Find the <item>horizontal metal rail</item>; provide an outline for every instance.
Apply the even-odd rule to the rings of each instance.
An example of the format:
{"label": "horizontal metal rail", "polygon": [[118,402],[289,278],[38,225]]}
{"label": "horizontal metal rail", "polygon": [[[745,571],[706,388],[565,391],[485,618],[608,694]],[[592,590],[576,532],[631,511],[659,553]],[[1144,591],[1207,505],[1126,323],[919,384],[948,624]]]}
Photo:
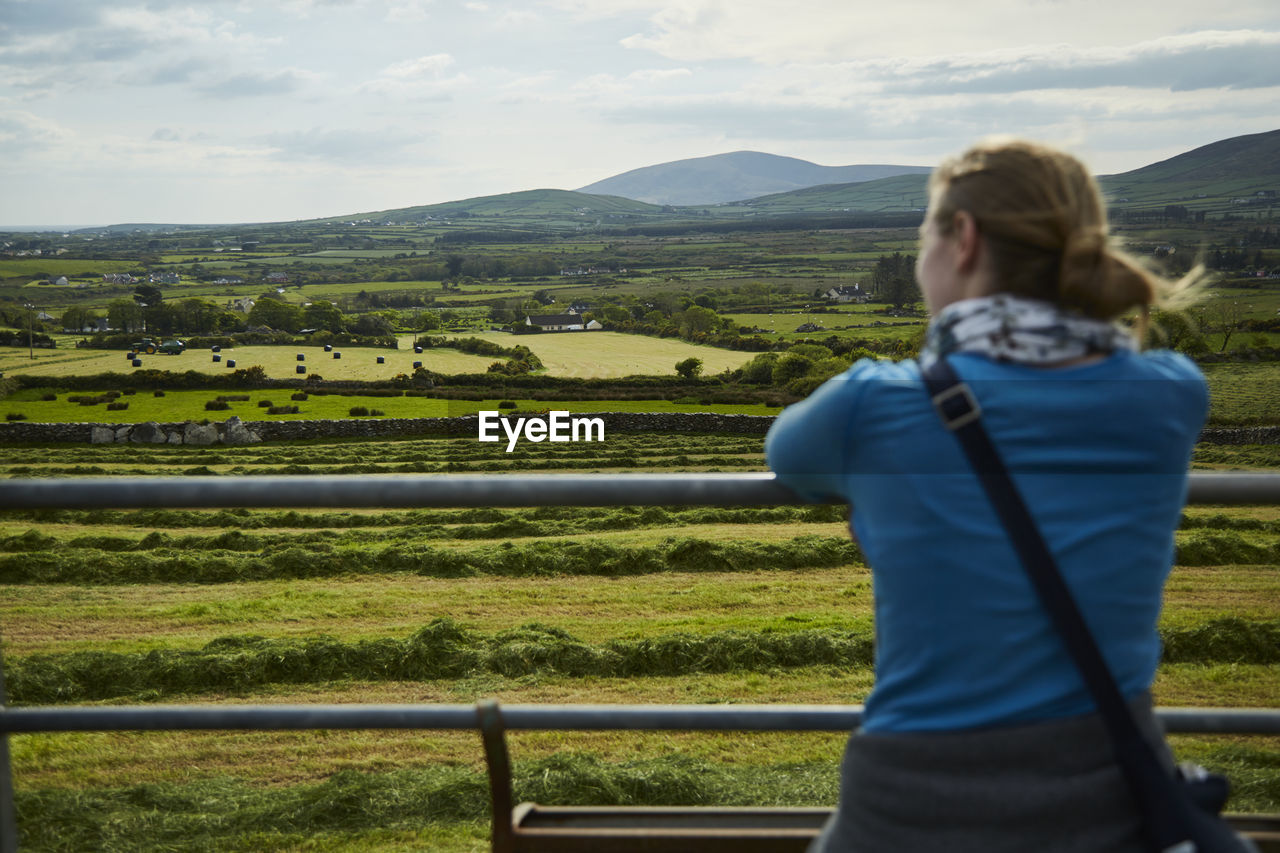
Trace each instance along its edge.
{"label": "horizontal metal rail", "polygon": [[[470,730],[479,728],[476,705],[267,705],[87,707],[50,707],[10,708],[0,711],[0,733],[178,730],[414,729]],[[507,730],[549,730],[814,731],[849,732],[862,722],[862,706],[853,705],[502,705],[502,723]],[[1280,735],[1280,709],[1249,709],[1160,708],[1155,712],[1169,733]]]}
{"label": "horizontal metal rail", "polygon": [[[0,508],[53,508],[422,507],[678,505],[765,506],[795,504],[803,501],[768,472],[720,474],[524,475],[373,475],[220,477],[216,476],[166,477],[18,479],[0,481]],[[1191,471],[1188,503],[1205,504],[1280,504],[1280,474],[1267,473]]]}

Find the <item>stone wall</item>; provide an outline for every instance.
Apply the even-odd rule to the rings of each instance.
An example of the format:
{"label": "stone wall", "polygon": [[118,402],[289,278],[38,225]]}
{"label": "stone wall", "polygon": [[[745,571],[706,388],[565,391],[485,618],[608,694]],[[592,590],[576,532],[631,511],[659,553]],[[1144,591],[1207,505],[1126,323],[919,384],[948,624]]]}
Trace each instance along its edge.
{"label": "stone wall", "polygon": [[[351,438],[371,439],[414,436],[477,437],[478,420],[476,416],[445,418],[370,418],[326,420],[241,421],[235,416],[222,423],[213,423],[202,429],[195,422],[126,425],[95,423],[46,424],[17,421],[0,423],[0,443],[104,443],[119,442],[185,444],[237,444],[304,439]],[[613,432],[680,432],[764,435],[773,421],[772,415],[725,415],[706,413],[599,413],[574,416],[604,420],[606,437]],[[1280,444],[1280,426],[1243,428],[1208,428],[1200,435],[1201,442],[1215,444]]]}

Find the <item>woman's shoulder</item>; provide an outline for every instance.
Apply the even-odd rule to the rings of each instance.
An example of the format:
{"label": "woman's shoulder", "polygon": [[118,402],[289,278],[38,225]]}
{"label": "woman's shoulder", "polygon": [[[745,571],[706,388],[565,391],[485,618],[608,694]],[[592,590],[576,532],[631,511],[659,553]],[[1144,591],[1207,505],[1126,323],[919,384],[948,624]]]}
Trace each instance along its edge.
{"label": "woman's shoulder", "polygon": [[1157,375],[1162,378],[1204,381],[1203,373],[1192,359],[1178,352],[1162,349],[1154,349],[1131,354],[1134,364]]}
{"label": "woman's shoulder", "polygon": [[864,358],[855,363],[842,374],[837,377],[849,381],[920,381],[921,371],[916,361],[912,359],[899,361]]}

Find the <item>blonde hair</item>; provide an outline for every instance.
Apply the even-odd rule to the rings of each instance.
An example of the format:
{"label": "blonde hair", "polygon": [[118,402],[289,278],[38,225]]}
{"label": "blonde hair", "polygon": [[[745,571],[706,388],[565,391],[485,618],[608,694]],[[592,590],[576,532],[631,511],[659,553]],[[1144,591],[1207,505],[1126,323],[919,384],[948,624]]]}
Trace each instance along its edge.
{"label": "blonde hair", "polygon": [[1145,327],[1148,310],[1153,305],[1167,304],[1201,277],[1198,269],[1176,283],[1167,281],[1110,244],[1103,200],[1097,184],[1079,160],[1066,153],[1029,141],[992,139],[978,144],[958,157],[946,160],[930,175],[929,186],[932,201],[930,215],[941,232],[949,233],[956,213],[963,210],[972,215],[987,243],[997,290],[1047,301],[1093,318],[1111,320],[1135,308],[1141,311],[1140,327]]}

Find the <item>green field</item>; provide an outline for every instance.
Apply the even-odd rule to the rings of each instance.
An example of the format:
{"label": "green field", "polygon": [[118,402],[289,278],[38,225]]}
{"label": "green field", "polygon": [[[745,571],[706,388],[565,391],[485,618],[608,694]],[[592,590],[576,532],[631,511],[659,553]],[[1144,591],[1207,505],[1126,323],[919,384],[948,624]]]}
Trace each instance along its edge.
{"label": "green field", "polygon": [[656,338],[610,332],[594,332],[523,335],[517,336],[500,332],[484,332],[473,335],[508,347],[519,345],[526,346],[541,359],[549,375],[587,378],[638,375],[672,375],[676,362],[692,357],[703,360],[703,374],[712,375],[738,367],[752,358],[752,353],[691,344],[676,339]]}
{"label": "green field", "polygon": [[[11,510],[0,513],[0,628],[9,701],[21,706],[451,703],[861,703],[874,684],[872,575],[847,529],[847,507],[801,506],[736,508],[653,506],[360,510]],[[334,302],[350,325],[372,313],[398,330],[399,348],[249,346],[142,357],[143,368],[221,376],[259,365],[271,379],[312,379],[305,400],[289,389],[66,391],[54,379],[133,371],[123,352],[74,348],[78,336],[55,334],[57,350],[0,347],[0,374],[47,380],[4,397],[0,412],[38,423],[455,417],[513,402],[517,411],[778,413],[777,405],[713,403],[709,400],[785,399],[786,386],[690,383],[663,400],[664,381],[611,383],[619,397],[652,393],[654,399],[552,401],[580,386],[449,382],[502,360],[443,347],[412,353],[424,312],[452,312],[444,335],[530,348],[551,378],[673,377],[676,362],[697,357],[707,378],[738,368],[757,354],[613,331],[511,336],[492,327],[581,300],[620,323],[658,313],[663,334],[687,334],[680,316],[694,302],[777,343],[862,340],[879,353],[919,338],[925,318],[888,316],[876,303],[822,311],[828,287],[871,281],[880,256],[918,251],[913,209],[922,205],[921,178],[903,177],[856,187],[821,187],[744,204],[683,211],[558,191],[535,191],[340,220],[72,237],[16,235],[15,251],[42,241],[43,257],[0,256],[0,306],[10,327],[25,330],[26,304],[53,314],[134,298],[133,285],[102,284],[102,273],[177,271],[183,283],[162,288],[168,306],[197,295],[221,309],[237,297]],[[474,731],[40,733],[10,738],[24,851],[480,851],[488,848],[488,802],[481,745]],[[723,472],[764,471],[763,436],[621,433],[586,443],[481,443],[473,436],[298,441],[210,447],[122,444],[0,445],[0,477],[214,477],[325,475],[377,478],[447,474]],[[513,732],[515,798],[570,804],[832,805],[844,735],[823,733],[604,732]],[[1154,689],[1159,706],[1280,708],[1280,506],[1191,506],[1184,513],[1159,628],[1166,648]],[[1207,200],[1211,222],[1125,225],[1119,236],[1140,257],[1172,245],[1178,262],[1224,247],[1244,257],[1189,315],[1213,354],[1227,341],[1229,361],[1205,364],[1215,426],[1280,425],[1280,365],[1262,350],[1279,342],[1280,283],[1255,272],[1278,264],[1273,217],[1223,220]],[[1280,737],[1216,737],[1174,737],[1175,753],[1232,776],[1234,811],[1280,812]],[[1199,445],[1192,464],[1199,469],[1280,471],[1280,445]],[[379,394],[333,393],[332,380],[388,381],[417,363],[445,378],[441,388]],[[852,203],[906,213],[874,227],[853,227],[844,208]],[[1128,187],[1143,204],[1163,204],[1170,189],[1155,180]],[[243,329],[247,316],[221,314],[201,328]],[[798,214],[772,231],[755,227],[769,212]],[[289,272],[283,292],[265,281],[270,271]],[[298,406],[298,413],[269,415],[265,404]],[[415,396],[453,391],[478,401]],[[35,283],[64,274],[71,288]],[[559,275],[578,265],[603,272]],[[230,395],[226,410],[205,405]]]}
{"label": "green field", "polygon": [[[843,507],[769,508],[657,507],[422,510],[10,511],[0,515],[0,596],[10,699],[19,704],[470,702],[490,696],[507,703],[862,702],[873,682],[870,572],[846,532]],[[481,746],[472,732],[180,732],[27,735],[12,738],[24,849],[484,850],[488,840]],[[616,434],[595,445],[522,444],[511,456],[471,438],[320,442],[208,448],[125,445],[72,445],[0,449],[0,476],[390,474],[412,472],[760,470],[761,436]],[[818,805],[834,802],[842,736],[834,733],[513,733],[516,796],[545,802]],[[1280,666],[1273,641],[1247,639],[1280,635],[1280,507],[1190,507],[1185,515],[1161,627],[1169,651],[1155,686],[1158,704],[1277,708]],[[1276,738],[1218,738],[1175,737],[1178,754],[1230,772],[1236,784],[1232,810],[1280,811]],[[1215,446],[1198,449],[1196,465],[1280,469],[1277,448]]]}
{"label": "green field", "polygon": [[[495,358],[467,354],[447,348],[430,348],[419,354],[413,353],[413,336],[401,336],[399,349],[334,346],[339,358],[321,347],[263,346],[224,347],[216,363],[211,352],[191,350],[178,355],[141,355],[142,367],[178,372],[193,370],[211,374],[228,373],[233,359],[235,369],[261,366],[272,378],[296,378],[299,363],[307,368],[306,375],[320,374],[326,380],[388,380],[399,374],[412,374],[414,361],[437,373],[484,373]],[[673,375],[676,362],[692,357],[702,359],[706,375],[737,367],[749,360],[751,353],[694,345],[682,341],[608,332],[546,334],[517,336],[500,332],[482,332],[461,337],[478,337],[509,347],[523,344],[540,357],[549,375],[575,377],[618,377],[636,374]],[[34,360],[26,348],[0,347],[0,373],[36,376],[65,376],[128,372],[133,369],[124,351],[65,348],[34,350]],[[376,361],[380,355],[386,361],[380,366]],[[305,357],[304,363],[297,360],[298,353]]]}

